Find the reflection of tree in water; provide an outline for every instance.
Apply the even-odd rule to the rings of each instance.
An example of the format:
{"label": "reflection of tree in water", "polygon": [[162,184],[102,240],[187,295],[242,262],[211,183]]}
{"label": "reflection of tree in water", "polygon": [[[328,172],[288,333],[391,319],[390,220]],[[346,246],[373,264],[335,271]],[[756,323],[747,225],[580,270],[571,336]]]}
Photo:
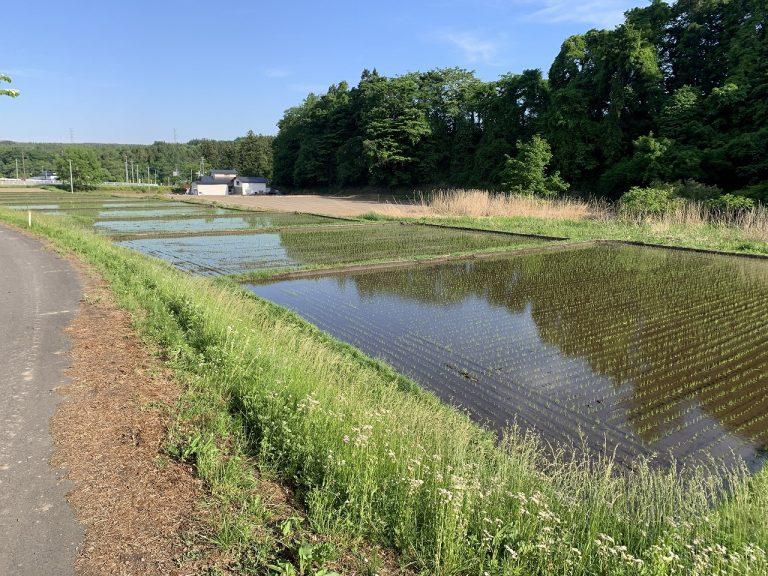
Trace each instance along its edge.
{"label": "reflection of tree in water", "polygon": [[[385,294],[436,305],[458,303],[469,297],[479,297],[519,314],[529,305],[543,342],[557,346],[565,355],[584,358],[595,372],[611,377],[616,389],[631,385],[631,393],[622,402],[645,441],[655,440],[661,432],[685,425],[694,414],[685,414],[698,406],[732,430],[765,410],[759,404],[734,419],[723,419],[726,402],[734,399],[732,395],[715,394],[738,382],[754,382],[739,394],[757,393],[756,398],[761,401],[768,391],[765,363],[768,359],[768,313],[768,262],[635,247],[601,248],[522,255],[508,259],[466,262],[423,268],[354,274],[352,278],[361,296]],[[729,359],[746,351],[745,362],[735,362],[727,373]],[[684,397],[695,393],[693,402]]]}

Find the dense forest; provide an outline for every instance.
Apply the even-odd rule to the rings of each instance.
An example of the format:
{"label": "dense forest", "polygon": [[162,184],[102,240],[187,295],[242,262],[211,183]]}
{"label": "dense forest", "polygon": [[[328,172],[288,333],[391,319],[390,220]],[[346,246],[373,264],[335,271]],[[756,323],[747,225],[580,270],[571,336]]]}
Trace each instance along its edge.
{"label": "dense forest", "polygon": [[274,179],[277,184],[299,187],[382,185],[387,186],[448,186],[505,188],[513,162],[526,163],[521,154],[549,167],[550,191],[569,189],[582,194],[616,197],[629,188],[659,182],[688,181],[692,191],[722,190],[766,200],[768,173],[768,4],[763,0],[679,0],[673,4],[655,0],[648,6],[627,11],[624,23],[612,30],[592,30],[565,40],[546,77],[539,69],[504,75],[494,82],[482,82],[470,71],[453,68],[389,77],[365,70],[356,88],[342,82],[321,95],[310,94],[302,104],[286,111],[274,142]]}
{"label": "dense forest", "polygon": [[0,141],[0,176],[15,177],[18,163],[19,176],[32,177],[45,171],[56,171],[57,160],[75,156],[80,162],[88,162],[97,168],[99,179],[103,181],[125,181],[127,162],[130,181],[154,181],[165,184],[173,184],[189,181],[191,175],[197,178],[198,172],[218,168],[235,168],[243,175],[272,177],[272,137],[249,133],[245,136],[231,141],[222,141],[202,139],[180,144],[157,142],[149,145],[20,143]]}

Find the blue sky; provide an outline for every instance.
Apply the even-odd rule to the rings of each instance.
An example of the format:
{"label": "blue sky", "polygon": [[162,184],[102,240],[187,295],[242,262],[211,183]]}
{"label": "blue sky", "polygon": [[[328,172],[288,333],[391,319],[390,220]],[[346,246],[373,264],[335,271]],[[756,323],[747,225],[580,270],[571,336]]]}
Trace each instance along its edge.
{"label": "blue sky", "polygon": [[174,127],[180,141],[201,137],[229,139],[247,132],[273,133],[284,109],[300,102],[309,91],[320,92],[342,79],[355,84],[366,66],[388,75],[440,67],[459,66],[476,71],[481,79],[491,80],[503,73],[538,67],[546,71],[565,37],[597,27],[612,27],[621,21],[624,9],[646,4],[646,0],[483,0],[281,1],[220,0],[216,2],[168,0],[117,2],[109,1],[25,0],[4,6],[0,50],[0,71],[11,75],[22,96],[14,100],[0,99],[0,140],[69,142],[71,128],[74,142],[148,143],[157,140],[172,140]]}

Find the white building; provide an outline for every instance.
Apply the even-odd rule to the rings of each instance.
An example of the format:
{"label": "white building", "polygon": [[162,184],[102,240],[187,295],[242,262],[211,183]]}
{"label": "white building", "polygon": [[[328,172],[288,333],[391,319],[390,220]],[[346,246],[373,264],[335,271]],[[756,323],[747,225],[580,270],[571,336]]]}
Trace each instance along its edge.
{"label": "white building", "polygon": [[194,195],[201,195],[224,196],[228,195],[232,178],[224,176],[225,177],[217,177],[212,175],[210,176],[205,176],[200,179],[193,182],[189,191],[189,194]]}
{"label": "white building", "polygon": [[236,176],[233,181],[233,189],[232,193],[238,195],[250,195],[265,194],[268,192],[267,185],[267,179],[263,177],[252,177]]}
{"label": "white building", "polygon": [[265,194],[269,192],[267,185],[267,179],[263,177],[253,177],[237,176],[236,170],[212,170],[209,175],[205,176],[193,182],[188,192],[191,195],[200,195],[225,196],[230,194],[245,195]]}

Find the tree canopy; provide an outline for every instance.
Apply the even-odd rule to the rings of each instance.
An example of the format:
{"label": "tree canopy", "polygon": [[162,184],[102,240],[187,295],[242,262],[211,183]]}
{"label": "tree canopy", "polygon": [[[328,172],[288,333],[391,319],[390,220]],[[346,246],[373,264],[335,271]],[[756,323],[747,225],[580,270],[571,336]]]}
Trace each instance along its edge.
{"label": "tree canopy", "polygon": [[63,179],[68,179],[68,163],[66,172],[60,172],[57,168],[57,158],[64,151],[82,150],[94,155],[106,181],[124,181],[127,161],[130,175],[134,164],[142,182],[147,182],[147,169],[150,169],[150,178],[161,183],[177,183],[189,181],[190,175],[195,178],[202,165],[205,171],[218,168],[234,168],[244,175],[272,177],[272,136],[259,135],[249,132],[246,136],[228,141],[201,139],[178,144],[159,141],[149,145],[111,144],[73,144],[0,142],[0,176],[15,176],[16,160],[21,164],[24,157],[27,176],[33,176],[44,171],[57,171]]}
{"label": "tree canopy", "polygon": [[730,192],[738,190],[765,191],[768,176],[768,5],[764,0],[654,0],[647,6],[627,11],[624,23],[611,30],[593,30],[565,39],[547,74],[532,69],[484,83],[469,71],[451,67],[390,77],[365,69],[356,87],[342,82],[320,95],[310,94],[301,105],[288,109],[279,123],[279,133],[274,142],[274,177],[277,184],[300,187],[378,185],[396,186],[437,185],[506,188],[511,165],[530,149],[517,146],[518,141],[531,143],[536,135],[551,148],[551,174],[557,173],[579,193],[616,197],[633,187],[663,182],[695,180]]}
{"label": "tree canopy", "polygon": [[98,157],[94,151],[90,149],[79,147],[81,148],[66,148],[62,152],[56,159],[56,171],[62,181],[70,182],[70,165],[71,167],[71,179],[72,187],[76,190],[85,190],[94,188],[105,180],[105,175],[99,161]]}
{"label": "tree canopy", "polygon": [[15,89],[2,87],[4,84],[8,84],[12,82],[12,79],[8,76],[4,74],[0,74],[0,96],[16,97],[19,95],[19,91]]}

